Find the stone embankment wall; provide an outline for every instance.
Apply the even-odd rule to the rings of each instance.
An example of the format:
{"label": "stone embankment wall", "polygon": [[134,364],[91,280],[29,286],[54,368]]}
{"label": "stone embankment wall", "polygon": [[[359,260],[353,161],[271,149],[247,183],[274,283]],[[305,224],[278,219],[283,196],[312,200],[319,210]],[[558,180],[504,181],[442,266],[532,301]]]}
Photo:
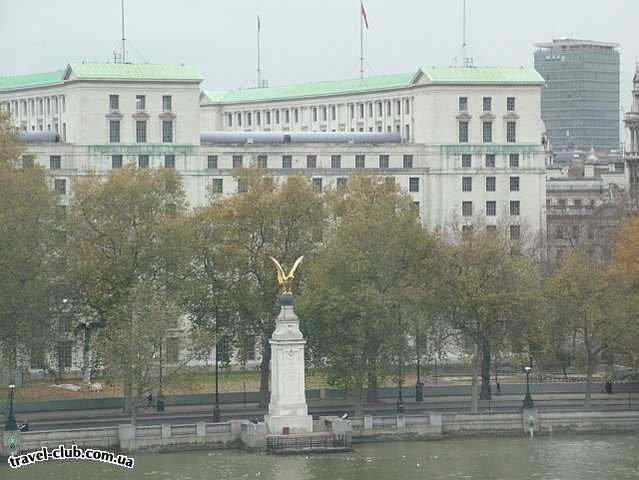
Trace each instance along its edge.
{"label": "stone embankment wall", "polygon": [[[370,416],[352,418],[346,424],[354,443],[414,439],[427,439],[476,434],[482,435],[529,434],[531,430],[538,434],[550,434],[554,432],[639,432],[639,411],[606,411],[538,412],[532,410],[519,413],[471,414],[447,414],[433,413],[421,415]],[[145,426],[120,425],[113,427],[27,432],[4,432],[0,455],[8,455],[9,438],[13,436],[21,452],[33,450],[44,446],[55,447],[61,444],[135,451],[140,450],[167,451],[209,448],[230,448],[245,445],[255,448],[262,448],[265,437],[264,424],[254,424],[244,420],[233,420],[229,422],[213,423],[198,422],[194,424]],[[321,431],[325,422],[314,421],[314,431]],[[342,424],[340,433],[346,432]]]}

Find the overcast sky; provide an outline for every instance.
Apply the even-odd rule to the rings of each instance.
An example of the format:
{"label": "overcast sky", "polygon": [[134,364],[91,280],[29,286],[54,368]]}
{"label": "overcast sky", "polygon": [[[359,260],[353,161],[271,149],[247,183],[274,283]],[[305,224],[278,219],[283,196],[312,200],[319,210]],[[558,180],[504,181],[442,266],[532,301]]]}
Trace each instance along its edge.
{"label": "overcast sky", "polygon": [[[262,62],[264,74],[271,85],[358,77],[359,67],[359,0],[126,0],[126,36],[130,43],[129,58],[135,62],[196,64],[202,69],[205,89],[228,89],[255,84],[256,56],[256,15],[260,13],[262,28]],[[468,43],[476,64],[487,66],[516,66],[533,64],[534,43],[564,36],[619,43],[622,56],[622,100],[624,108],[629,108],[635,61],[639,60],[639,0],[468,0]],[[0,0],[0,75],[6,75],[55,70],[70,62],[113,60],[113,50],[118,49],[121,35],[120,0]],[[461,43],[461,0],[364,0],[370,27],[365,33],[365,53],[368,74],[414,72],[421,66],[449,66],[458,55]]]}

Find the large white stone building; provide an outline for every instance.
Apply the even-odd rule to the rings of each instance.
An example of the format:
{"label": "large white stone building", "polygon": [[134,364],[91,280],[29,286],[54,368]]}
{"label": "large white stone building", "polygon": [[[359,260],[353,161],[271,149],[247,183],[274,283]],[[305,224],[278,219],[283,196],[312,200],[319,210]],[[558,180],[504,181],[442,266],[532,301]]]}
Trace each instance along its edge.
{"label": "large white stone building", "polygon": [[[201,75],[196,67],[180,65],[116,64],[69,64],[64,71],[14,77],[0,77],[0,108],[11,113],[12,121],[26,133],[30,158],[49,169],[53,185],[65,203],[70,193],[70,179],[94,171],[105,174],[130,162],[142,168],[174,167],[183,179],[190,206],[204,205],[210,188],[225,194],[235,194],[239,187],[233,171],[237,167],[259,166],[284,179],[292,173],[308,174],[318,189],[347,180],[356,171],[392,176],[411,194],[427,227],[444,230],[451,224],[468,226],[479,219],[489,227],[505,223],[512,238],[518,239],[523,229],[540,233],[545,231],[546,161],[540,105],[542,77],[532,68],[419,68],[415,73],[234,91],[201,91]],[[208,136],[201,132],[219,132]]]}

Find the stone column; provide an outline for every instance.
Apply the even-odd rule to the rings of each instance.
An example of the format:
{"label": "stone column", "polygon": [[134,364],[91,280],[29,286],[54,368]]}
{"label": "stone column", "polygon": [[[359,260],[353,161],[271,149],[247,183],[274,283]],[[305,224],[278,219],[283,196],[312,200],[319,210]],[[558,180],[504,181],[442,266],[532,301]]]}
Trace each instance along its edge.
{"label": "stone column", "polygon": [[283,294],[280,299],[281,310],[276,322],[276,327],[270,341],[271,349],[271,396],[268,415],[264,416],[269,434],[282,434],[287,426],[289,433],[305,433],[312,432],[313,426],[312,416],[309,415],[305,398],[305,380],[304,359],[305,341],[299,327],[299,321],[294,311],[292,294]]}

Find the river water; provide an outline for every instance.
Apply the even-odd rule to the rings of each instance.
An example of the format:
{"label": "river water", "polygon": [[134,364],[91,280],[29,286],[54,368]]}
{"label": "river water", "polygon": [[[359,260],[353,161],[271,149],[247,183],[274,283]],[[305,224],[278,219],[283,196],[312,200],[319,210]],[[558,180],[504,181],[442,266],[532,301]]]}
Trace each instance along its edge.
{"label": "river water", "polygon": [[440,441],[380,443],[356,445],[353,452],[304,456],[276,456],[248,453],[238,450],[163,454],[135,454],[135,469],[129,470],[90,461],[53,461],[11,470],[8,466],[0,467],[0,479],[27,479],[32,480],[63,479],[67,480],[108,479],[232,480],[239,479],[280,480],[383,480],[391,479],[412,480],[471,480],[618,480],[639,479],[639,434],[621,435],[592,435],[541,437],[533,439],[519,437],[450,439]]}

